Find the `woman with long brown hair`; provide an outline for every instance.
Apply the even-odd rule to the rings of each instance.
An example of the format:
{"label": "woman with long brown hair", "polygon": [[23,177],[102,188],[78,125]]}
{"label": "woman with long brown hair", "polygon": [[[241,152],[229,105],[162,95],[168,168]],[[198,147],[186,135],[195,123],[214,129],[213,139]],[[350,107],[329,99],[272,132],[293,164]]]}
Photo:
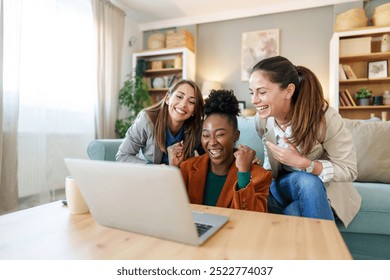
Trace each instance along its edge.
{"label": "woman with long brown hair", "polygon": [[[116,160],[125,162],[159,164],[167,164],[176,165],[175,156],[181,156],[185,159],[195,155],[195,150],[200,148],[198,152],[202,153],[200,142],[200,137],[202,125],[204,103],[200,89],[195,82],[183,79],[172,86],[161,101],[141,111],[134,122],[128,130],[124,140],[120,146],[116,156]],[[175,153],[168,152],[173,145],[175,145]]]}
{"label": "woman with long brown hair", "polygon": [[257,110],[256,119],[256,129],[265,145],[265,158],[263,166],[272,171],[274,179],[270,187],[270,194],[268,198],[269,212],[300,216],[333,220],[336,214],[343,222],[347,226],[358,212],[361,204],[361,197],[351,183],[357,176],[356,152],[351,135],[337,111],[330,107],[324,97],[321,85],[314,73],[306,67],[293,65],[288,59],[278,56],[264,59],[253,67],[249,81],[252,103]]}

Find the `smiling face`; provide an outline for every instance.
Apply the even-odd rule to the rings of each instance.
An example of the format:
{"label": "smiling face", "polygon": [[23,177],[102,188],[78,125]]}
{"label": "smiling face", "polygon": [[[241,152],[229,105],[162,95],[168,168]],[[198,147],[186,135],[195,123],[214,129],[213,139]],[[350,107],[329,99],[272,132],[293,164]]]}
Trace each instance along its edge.
{"label": "smiling face", "polygon": [[278,119],[284,119],[288,111],[290,110],[291,98],[294,92],[295,87],[293,84],[289,84],[285,89],[280,88],[279,84],[271,82],[268,77],[263,71],[256,71],[251,74],[249,81],[249,85],[252,97],[251,96],[251,101],[254,106],[258,112],[261,118],[274,117]]}
{"label": "smiling face", "polygon": [[170,119],[170,124],[174,127],[178,126],[181,127],[185,120],[189,118],[193,115],[195,108],[196,101],[195,96],[195,92],[192,86],[186,83],[182,83],[184,84],[179,85],[175,91],[170,94],[167,94],[165,103],[168,105],[168,111]]}
{"label": "smiling face", "polygon": [[208,116],[205,120],[203,125],[202,136],[202,144],[203,148],[208,154],[210,158],[211,164],[211,169],[214,173],[219,174],[218,170],[228,170],[231,164],[234,160],[233,150],[235,142],[239,139],[239,131],[234,130],[234,127],[227,117],[219,114],[213,114]]}

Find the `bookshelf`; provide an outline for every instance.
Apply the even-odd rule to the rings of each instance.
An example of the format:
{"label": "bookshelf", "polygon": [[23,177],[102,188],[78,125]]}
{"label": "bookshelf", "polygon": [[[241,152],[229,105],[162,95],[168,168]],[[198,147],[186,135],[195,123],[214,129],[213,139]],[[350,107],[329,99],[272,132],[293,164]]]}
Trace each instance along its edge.
{"label": "bookshelf", "polygon": [[142,51],[133,53],[132,66],[134,74],[137,64],[143,61],[146,63],[146,69],[144,73],[144,79],[149,89],[149,93],[151,97],[152,104],[156,103],[164,97],[168,90],[170,85],[181,78],[195,80],[195,54],[190,49],[183,47],[177,48],[170,48]]}
{"label": "bookshelf", "polygon": [[[383,34],[390,34],[390,27],[368,27],[342,32],[335,32],[330,42],[330,73],[329,80],[330,88],[329,101],[331,106],[338,110],[341,115],[345,118],[356,119],[368,119],[373,114],[380,118],[383,111],[390,115],[390,105],[379,105],[359,106],[357,101],[354,96],[357,91],[362,87],[366,87],[373,91],[373,96],[382,96],[385,90],[390,90],[390,81],[389,72],[387,72],[387,77],[379,78],[368,78],[368,63],[370,62],[386,60],[389,68],[390,64],[390,52],[380,52],[381,38]],[[371,37],[370,44],[371,51],[367,53],[361,53],[350,55],[347,53],[340,56],[340,45],[342,40],[347,39],[355,39],[366,38]],[[348,105],[342,106],[340,99],[340,94],[346,90],[348,91],[358,106]],[[340,73],[341,66],[348,65],[356,76],[357,78],[343,79]]]}

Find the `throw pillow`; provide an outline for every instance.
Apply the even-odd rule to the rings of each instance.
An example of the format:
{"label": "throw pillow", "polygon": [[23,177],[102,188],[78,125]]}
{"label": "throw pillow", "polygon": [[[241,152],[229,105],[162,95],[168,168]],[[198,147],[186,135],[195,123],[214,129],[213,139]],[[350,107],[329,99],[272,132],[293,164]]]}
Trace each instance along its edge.
{"label": "throw pillow", "polygon": [[240,132],[240,137],[238,141],[237,140],[236,145],[240,144],[249,146],[251,148],[256,151],[256,155],[258,159],[260,159],[262,164],[263,164],[264,158],[264,147],[262,141],[258,135],[257,134],[254,121],[254,117],[253,116],[247,117],[241,116],[237,118],[238,120],[238,128]]}
{"label": "throw pillow", "polygon": [[358,176],[356,181],[369,182],[377,182],[390,183],[390,148],[389,144],[390,136],[390,122],[367,122],[355,120],[349,120],[343,119],[346,126],[351,132],[356,147],[357,155]]}

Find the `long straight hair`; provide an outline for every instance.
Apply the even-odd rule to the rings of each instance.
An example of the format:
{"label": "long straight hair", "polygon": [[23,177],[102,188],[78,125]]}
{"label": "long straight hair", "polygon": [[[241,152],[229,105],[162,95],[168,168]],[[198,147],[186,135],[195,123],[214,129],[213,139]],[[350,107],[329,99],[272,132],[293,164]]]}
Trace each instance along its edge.
{"label": "long straight hair", "polygon": [[322,87],[318,79],[314,73],[306,67],[300,66],[295,66],[286,58],[280,56],[276,56],[262,60],[253,67],[252,73],[256,71],[262,71],[265,76],[272,82],[278,84],[281,89],[286,89],[289,84],[295,84],[295,90],[291,102],[290,110],[287,114],[286,119],[291,121],[292,134],[289,140],[295,146],[299,146],[303,155],[307,155],[312,149],[316,142],[323,142],[325,135],[326,120],[325,119],[325,113],[329,106],[324,97]]}
{"label": "long straight hair", "polygon": [[[175,84],[168,90],[167,95],[171,96],[181,84],[188,84],[194,89],[195,97],[195,107],[193,115],[184,122],[184,160],[194,155],[194,150],[199,144],[202,126],[203,116],[204,101],[200,90],[196,83],[190,80],[182,79]],[[154,124],[154,136],[156,144],[163,152],[167,153],[166,144],[166,132],[169,121],[168,105],[165,102],[167,97],[164,97],[161,101],[145,109],[146,112],[151,120]]]}

